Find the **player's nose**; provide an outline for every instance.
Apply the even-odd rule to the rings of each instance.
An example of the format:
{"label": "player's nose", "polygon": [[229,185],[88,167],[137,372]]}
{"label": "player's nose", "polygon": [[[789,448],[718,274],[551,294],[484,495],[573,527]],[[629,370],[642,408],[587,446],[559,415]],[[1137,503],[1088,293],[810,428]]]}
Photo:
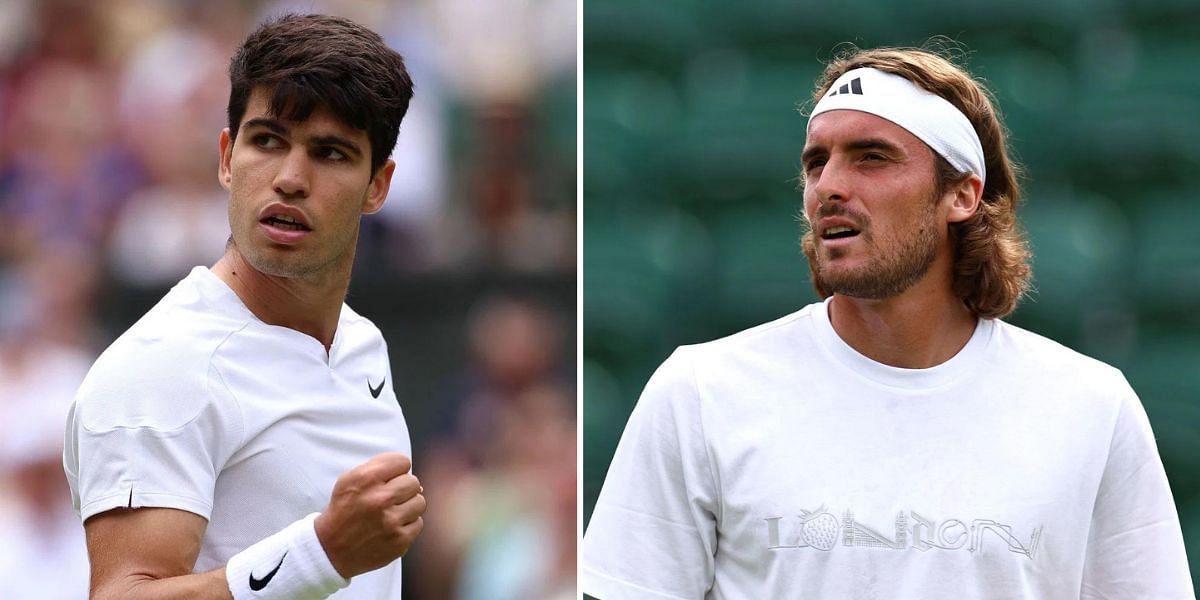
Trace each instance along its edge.
{"label": "player's nose", "polygon": [[272,183],[275,190],[280,196],[306,198],[310,190],[311,162],[305,151],[300,148],[292,148],[283,158],[279,164],[279,168]]}
{"label": "player's nose", "polygon": [[849,166],[846,161],[832,156],[826,164],[822,166],[820,174],[816,181],[810,181],[810,187],[819,204],[836,201],[844,201],[850,197],[852,180]]}

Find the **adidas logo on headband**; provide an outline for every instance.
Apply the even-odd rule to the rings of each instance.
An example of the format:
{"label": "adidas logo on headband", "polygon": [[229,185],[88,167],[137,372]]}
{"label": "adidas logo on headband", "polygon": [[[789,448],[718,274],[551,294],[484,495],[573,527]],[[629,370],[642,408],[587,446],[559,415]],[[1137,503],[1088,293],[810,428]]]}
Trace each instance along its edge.
{"label": "adidas logo on headband", "polygon": [[836,90],[830,92],[826,97],[834,96],[840,94],[847,94],[864,95],[861,86],[861,78],[856,77],[846,84],[844,84]]}
{"label": "adidas logo on headband", "polygon": [[[904,77],[869,67],[861,67],[847,71],[835,80],[829,93],[818,101],[810,114],[809,125],[822,113],[833,110],[856,110],[876,115],[909,131],[945,159],[960,173],[973,172],[986,182],[986,170],[983,150],[978,136],[968,118],[957,108],[947,100],[918,86]],[[871,90],[870,96],[863,94],[864,82]]]}

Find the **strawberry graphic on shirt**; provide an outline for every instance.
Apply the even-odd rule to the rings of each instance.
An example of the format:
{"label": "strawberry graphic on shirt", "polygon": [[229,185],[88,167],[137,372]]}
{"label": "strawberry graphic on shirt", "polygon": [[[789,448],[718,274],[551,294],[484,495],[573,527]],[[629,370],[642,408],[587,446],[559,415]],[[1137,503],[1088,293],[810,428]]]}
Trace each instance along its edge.
{"label": "strawberry graphic on shirt", "polygon": [[803,542],[808,545],[823,551],[829,551],[835,546],[839,530],[839,521],[834,515],[826,511],[823,505],[814,511],[806,511],[802,510],[801,519],[800,535]]}

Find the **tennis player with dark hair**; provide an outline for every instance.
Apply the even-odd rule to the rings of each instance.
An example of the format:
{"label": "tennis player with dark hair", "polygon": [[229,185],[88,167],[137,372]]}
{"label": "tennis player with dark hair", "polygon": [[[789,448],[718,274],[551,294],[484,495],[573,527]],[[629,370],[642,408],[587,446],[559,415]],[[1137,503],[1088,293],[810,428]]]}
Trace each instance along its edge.
{"label": "tennis player with dark hair", "polygon": [[1144,409],[1120,371],[1004,321],[1028,287],[1028,248],[1015,219],[1020,190],[1006,151],[1004,129],[987,90],[959,67],[935,53],[913,49],[853,50],[829,63],[815,91],[802,160],[806,231],[802,243],[821,303],[717,341],[679,348],[652,376],[626,426],[583,540],[582,590],[599,598],[826,599],[1192,599],[1193,593],[1177,513]]}
{"label": "tennis player with dark hair", "polygon": [[80,389],[70,413],[64,461],[75,504],[84,522],[92,570],[93,599],[185,599],[400,598],[402,557],[421,530],[425,501],[411,467],[408,429],[392,388],[387,349],[378,328],[344,304],[362,216],[382,208],[395,166],[390,158],[413,88],[402,59],[373,32],[341,17],[288,15],[261,26],[240,46],[230,66],[229,127],[220,133],[220,182],[230,193],[229,215],[232,234],[225,253],[212,268],[197,267],[100,356]]}

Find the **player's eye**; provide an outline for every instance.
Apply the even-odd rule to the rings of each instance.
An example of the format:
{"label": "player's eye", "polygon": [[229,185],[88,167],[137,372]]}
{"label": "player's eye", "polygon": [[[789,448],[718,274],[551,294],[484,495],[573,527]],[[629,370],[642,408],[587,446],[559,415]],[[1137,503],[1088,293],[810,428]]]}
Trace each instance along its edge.
{"label": "player's eye", "polygon": [[252,141],[258,147],[265,149],[274,149],[282,147],[282,141],[277,137],[270,134],[261,133],[253,136]]}
{"label": "player's eye", "polygon": [[324,159],[336,161],[343,161],[348,158],[346,154],[334,147],[330,146],[326,146],[319,148],[317,152],[318,156]]}

